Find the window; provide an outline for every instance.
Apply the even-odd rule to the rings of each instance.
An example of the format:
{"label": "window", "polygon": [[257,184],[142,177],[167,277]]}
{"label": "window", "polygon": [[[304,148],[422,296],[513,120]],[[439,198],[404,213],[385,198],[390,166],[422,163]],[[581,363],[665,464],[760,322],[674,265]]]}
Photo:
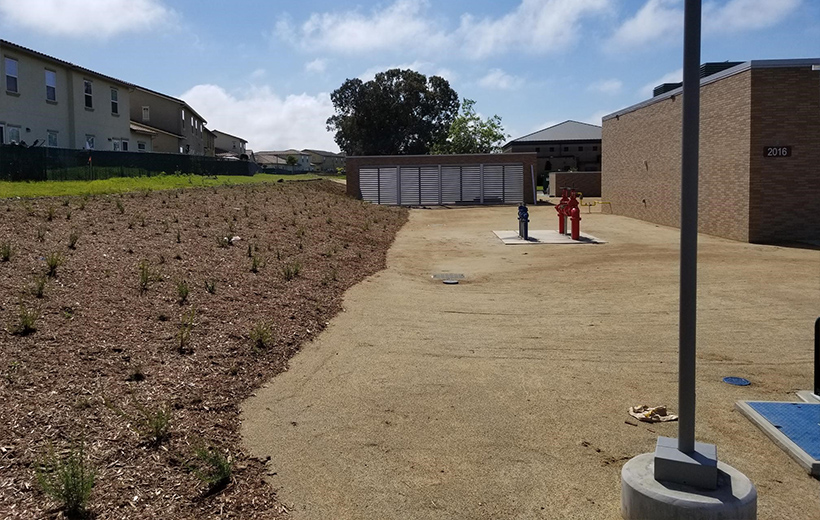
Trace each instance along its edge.
{"label": "window", "polygon": [[191,116],[191,127],[194,128],[195,128],[195,125],[194,118],[195,117]]}
{"label": "window", "polygon": [[549,150],[550,152],[554,152],[555,151],[555,147],[550,147]]}
{"label": "window", "polygon": [[583,151],[583,146],[579,146],[578,149],[579,152]]}
{"label": "window", "polygon": [[[182,128],[184,129],[185,127],[185,112],[183,108],[181,111]],[[181,150],[180,153],[182,153]]]}
{"label": "window", "polygon": [[593,146],[592,149],[592,151],[598,151],[598,146]]}
{"label": "window", "polygon": [[566,152],[570,151],[569,150],[569,147],[563,147],[563,151]]}
{"label": "window", "polygon": [[58,136],[56,131],[48,130],[47,133],[47,146],[50,147],[58,147]]}
{"label": "window", "polygon": [[181,145],[179,148],[179,153],[181,154],[185,152],[183,152],[183,148]]}
{"label": "window", "polygon": [[143,152],[144,152],[147,150],[146,143],[145,141],[137,141],[137,150]]}
{"label": "window", "polygon": [[113,151],[120,151],[121,149],[121,140],[119,139],[112,139],[112,147]]}
{"label": "window", "polygon": [[129,151],[129,142],[127,139],[123,139],[122,142],[122,151],[126,151],[125,152]]}
{"label": "window", "polygon": [[5,144],[5,125],[0,124],[0,144]]}
{"label": "window", "polygon": [[118,93],[117,89],[112,88],[111,91],[111,110],[112,114],[118,114]]}
{"label": "window", "polygon": [[19,144],[21,140],[21,136],[20,127],[8,126],[7,129],[8,144]]}
{"label": "window", "polygon": [[89,109],[93,109],[93,105],[92,82],[89,80],[84,80],[84,88],[85,108]]}
{"label": "window", "polygon": [[5,60],[6,86],[6,91],[14,93],[18,93],[18,61],[15,59],[6,57]]}
{"label": "window", "polygon": [[45,70],[46,99],[48,101],[56,102],[56,72],[49,70]]}
{"label": "window", "polygon": [[536,152],[540,152],[540,147],[536,147],[535,150]]}
{"label": "window", "polygon": [[93,135],[88,135],[88,133],[85,137],[85,149],[94,149],[95,147],[95,136]]}
{"label": "window", "polygon": [[142,120],[145,121],[149,121],[150,119],[150,107],[148,106],[142,106]]}

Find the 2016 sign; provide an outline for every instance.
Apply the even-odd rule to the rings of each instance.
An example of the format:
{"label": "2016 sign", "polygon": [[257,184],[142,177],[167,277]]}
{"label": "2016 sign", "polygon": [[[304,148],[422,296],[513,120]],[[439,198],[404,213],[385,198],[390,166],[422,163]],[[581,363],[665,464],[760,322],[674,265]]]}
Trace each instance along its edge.
{"label": "2016 sign", "polygon": [[790,157],[792,154],[792,146],[765,146],[764,149],[764,157]]}

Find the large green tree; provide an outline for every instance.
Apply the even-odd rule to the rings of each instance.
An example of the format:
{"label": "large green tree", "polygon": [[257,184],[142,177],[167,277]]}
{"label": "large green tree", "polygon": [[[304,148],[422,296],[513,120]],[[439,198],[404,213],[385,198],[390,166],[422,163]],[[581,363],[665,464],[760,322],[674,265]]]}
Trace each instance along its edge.
{"label": "large green tree", "polygon": [[327,121],[327,130],[335,132],[335,140],[342,151],[349,155],[427,154],[445,141],[451,124],[459,110],[459,97],[446,80],[438,76],[428,77],[412,70],[391,69],[377,74],[373,80],[364,82],[359,79],[349,79],[330,95],[336,112]]}
{"label": "large green tree", "polygon": [[446,140],[435,147],[434,153],[447,154],[500,153],[502,145],[509,135],[505,133],[500,116],[496,115],[483,120],[474,111],[475,100],[463,99],[461,111],[451,124]]}

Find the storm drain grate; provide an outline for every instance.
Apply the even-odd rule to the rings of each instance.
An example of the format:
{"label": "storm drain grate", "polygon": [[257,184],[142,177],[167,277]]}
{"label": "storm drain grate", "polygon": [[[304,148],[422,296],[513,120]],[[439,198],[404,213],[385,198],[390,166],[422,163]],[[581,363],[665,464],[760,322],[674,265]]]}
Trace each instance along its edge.
{"label": "storm drain grate", "polygon": [[432,279],[453,280],[457,280],[465,278],[463,274],[459,273],[437,273],[432,275]]}

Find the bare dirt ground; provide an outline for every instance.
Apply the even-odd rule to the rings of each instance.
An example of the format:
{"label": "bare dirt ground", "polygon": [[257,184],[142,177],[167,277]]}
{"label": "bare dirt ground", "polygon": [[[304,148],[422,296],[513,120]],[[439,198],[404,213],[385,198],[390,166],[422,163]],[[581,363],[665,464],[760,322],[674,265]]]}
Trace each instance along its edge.
{"label": "bare dirt ground", "polygon": [[[292,359],[290,370],[276,377],[243,405],[242,435],[253,455],[270,458],[268,478],[295,519],[381,519],[620,518],[620,469],[630,457],[653,450],[658,435],[676,437],[677,423],[640,424],[626,413],[632,404],[665,405],[677,412],[678,230],[627,218],[583,211],[582,231],[610,242],[602,245],[504,246],[491,231],[517,228],[515,207],[414,210],[388,255],[388,267],[345,293],[344,310],[315,341]],[[720,459],[744,472],[758,486],[760,519],[820,519],[820,485],[733,407],[738,399],[793,400],[795,391],[812,387],[813,324],[820,308],[820,253],[815,250],[747,244],[700,236],[697,440],[717,444]],[[532,229],[555,229],[555,209],[540,205],[530,210]],[[467,277],[455,287],[430,278],[433,273],[462,273]],[[749,378],[752,386],[735,388],[720,381],[725,375]]]}
{"label": "bare dirt ground", "polygon": [[[260,383],[287,368],[288,358],[320,332],[340,308],[343,291],[385,266],[385,255],[408,211],[369,205],[343,196],[344,187],[329,181],[193,189],[83,198],[18,200],[0,200],[0,246],[11,244],[11,258],[0,262],[0,380],[0,518],[48,518],[62,515],[56,503],[44,496],[35,482],[35,470],[51,447],[60,455],[83,440],[86,456],[98,474],[89,504],[91,516],[102,518],[281,518],[287,513],[263,480],[265,461],[249,457],[239,448],[239,405]],[[204,466],[194,455],[196,447],[209,447],[234,462],[230,484],[212,494],[191,469]],[[170,413],[168,437],[157,440],[147,432],[142,420],[161,411]],[[33,333],[17,331],[21,307],[37,316]],[[47,258],[54,252],[63,260],[52,277],[47,276]],[[181,298],[182,281],[188,284],[189,295]],[[140,264],[147,278],[140,280]],[[231,246],[224,240],[239,237]]]}

